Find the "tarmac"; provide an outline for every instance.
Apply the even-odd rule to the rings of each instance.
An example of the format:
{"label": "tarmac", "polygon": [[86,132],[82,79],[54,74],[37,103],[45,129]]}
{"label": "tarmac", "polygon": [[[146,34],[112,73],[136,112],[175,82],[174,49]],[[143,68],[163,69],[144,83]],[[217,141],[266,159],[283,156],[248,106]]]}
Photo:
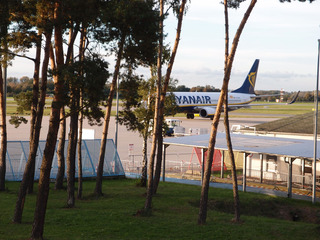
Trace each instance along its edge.
{"label": "tarmac", "polygon": [[[130,160],[129,155],[141,155],[142,151],[143,139],[138,132],[128,131],[125,126],[119,124],[118,129],[118,134],[117,149],[121,160]],[[30,122],[22,125],[16,129],[13,125],[9,124],[10,117],[7,117],[7,129],[8,141],[28,141],[30,136]],[[203,118],[187,119],[184,117],[171,117],[182,121],[181,125],[186,128],[185,129],[187,133],[190,128],[200,128],[209,130],[210,132],[212,120]],[[260,116],[257,118],[230,118],[230,126],[235,125],[243,125],[252,126],[257,124],[274,120],[275,118],[269,118]],[[103,126],[94,125],[92,126],[85,118],[83,128],[86,129],[94,130],[94,139],[101,139]],[[49,123],[49,116],[44,116],[43,118],[40,136],[40,140],[45,140],[47,136]],[[116,127],[115,117],[111,117],[109,127],[107,138],[110,139],[115,139]],[[191,154],[191,150],[186,148],[170,147],[169,151],[176,153],[185,153],[187,152]],[[222,131],[224,130],[223,119],[221,118],[218,130]],[[69,128],[70,122],[68,117],[67,122],[67,127],[66,132],[69,133]],[[65,136],[68,140],[68,134]],[[30,120],[29,116],[25,117]],[[147,143],[150,144],[151,140]]]}

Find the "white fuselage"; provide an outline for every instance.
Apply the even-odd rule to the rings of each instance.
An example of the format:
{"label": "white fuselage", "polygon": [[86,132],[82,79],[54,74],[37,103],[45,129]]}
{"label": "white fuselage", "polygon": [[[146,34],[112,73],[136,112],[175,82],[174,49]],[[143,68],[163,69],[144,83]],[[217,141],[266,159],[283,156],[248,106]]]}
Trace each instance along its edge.
{"label": "white fuselage", "polygon": [[[220,92],[176,92],[172,93],[175,95],[176,102],[179,107],[190,107],[211,106],[215,106],[217,105],[220,94]],[[248,104],[252,101],[252,97],[256,96],[252,94],[236,93],[229,93],[228,96],[228,105]]]}
{"label": "white fuselage", "polygon": [[[176,102],[179,107],[181,111],[187,113],[187,118],[193,118],[193,113],[199,113],[200,116],[205,118],[212,117],[215,113],[220,94],[220,92],[173,92]],[[230,92],[228,95],[228,107],[229,111],[235,110],[240,108],[247,107],[250,102],[252,102],[255,96],[254,94],[234,93]]]}

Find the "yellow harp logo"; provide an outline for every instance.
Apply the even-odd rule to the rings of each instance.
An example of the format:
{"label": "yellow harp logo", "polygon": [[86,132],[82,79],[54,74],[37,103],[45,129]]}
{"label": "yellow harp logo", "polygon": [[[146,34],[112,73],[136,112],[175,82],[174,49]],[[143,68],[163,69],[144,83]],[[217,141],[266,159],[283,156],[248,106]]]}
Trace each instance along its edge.
{"label": "yellow harp logo", "polygon": [[252,87],[256,86],[255,85],[256,76],[256,72],[253,72],[248,75],[248,79]]}

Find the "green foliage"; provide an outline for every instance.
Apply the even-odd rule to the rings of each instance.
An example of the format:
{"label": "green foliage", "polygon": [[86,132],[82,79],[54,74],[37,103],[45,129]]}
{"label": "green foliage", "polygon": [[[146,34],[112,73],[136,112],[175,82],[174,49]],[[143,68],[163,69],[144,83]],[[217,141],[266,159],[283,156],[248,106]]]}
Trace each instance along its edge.
{"label": "green foliage", "polygon": [[[17,104],[17,106],[16,110],[18,114],[23,114],[26,112],[24,111],[29,111],[31,110],[32,100],[33,94],[32,96],[32,91],[28,91],[24,92],[21,92],[18,94],[14,96],[14,99]],[[18,128],[22,123],[26,124],[28,122],[27,119],[21,116],[14,115],[10,117],[9,123],[15,126],[15,128]]]}
{"label": "green foliage", "polygon": [[247,0],[228,0],[227,3],[229,8],[235,8],[235,9],[239,8],[241,3]]}
{"label": "green foliage", "polygon": [[[11,51],[9,53],[12,58],[18,54],[21,56],[25,56],[25,54],[30,48],[34,47],[41,42],[41,36],[38,32],[51,31],[53,24],[52,20],[53,12],[53,2],[30,0],[25,1],[11,1],[15,2],[10,9],[10,27],[8,35],[8,41]],[[33,59],[28,57],[31,60],[35,60]]]}
{"label": "green foliage", "polygon": [[[7,94],[8,96],[12,96],[22,93],[20,92],[32,91],[33,85],[33,79],[25,76],[19,79],[17,78],[9,77],[7,83]],[[48,79],[47,84],[47,93],[49,94],[53,94],[54,90],[54,84],[52,79]]]}
{"label": "green foliage", "polygon": [[15,128],[17,128],[23,123],[25,124],[29,121],[25,118],[20,116],[11,116],[9,120],[9,122],[10,124],[15,126]]}
{"label": "green foliage", "polygon": [[71,87],[75,89],[82,92],[83,96],[83,109],[73,109],[76,111],[83,111],[84,116],[88,118],[90,123],[99,123],[104,114],[103,114],[101,106],[103,105],[102,102],[105,99],[104,88],[106,82],[109,77],[108,64],[100,56],[96,55],[92,55],[91,57],[87,57],[81,61],[77,61],[69,65],[64,68],[63,72],[65,79],[65,98],[67,106],[71,107],[72,101],[69,94]]}
{"label": "green foliage", "polygon": [[[152,76],[148,81],[144,80],[138,76],[134,75],[130,67],[129,67],[128,71],[121,76],[122,81],[120,86],[120,90],[123,98],[123,110],[119,111],[119,115],[118,119],[119,123],[126,126],[128,130],[133,131],[138,131],[142,137],[145,133],[149,136],[152,132],[153,125],[152,124],[152,120],[154,116],[154,110],[156,94],[156,76]],[[164,116],[173,115],[178,112],[178,107],[176,104],[175,98],[173,94],[166,95]],[[164,124],[164,131],[165,133],[166,124]],[[175,84],[175,81],[171,81],[171,83]],[[146,133],[146,129],[150,130]],[[171,89],[172,85],[168,87]]]}
{"label": "green foliage", "polygon": [[185,86],[186,85],[179,85],[174,89],[173,90],[173,91],[178,92],[189,92],[190,90],[190,88]]}
{"label": "green foliage", "polygon": [[165,111],[164,115],[167,116],[172,115],[174,116],[178,111],[179,113],[179,108],[176,102],[175,95],[173,93],[169,93],[169,95],[168,93],[165,99]]}
{"label": "green foliage", "polygon": [[220,92],[220,89],[218,89],[212,86],[208,85],[204,86],[199,86],[199,85],[195,87],[192,87],[190,90],[190,92]]}
{"label": "green foliage", "polygon": [[146,65],[150,65],[156,63],[156,49],[158,38],[158,13],[154,9],[154,5],[153,1],[127,0],[118,1],[116,0],[103,2],[101,17],[95,26],[94,37],[99,41],[106,44],[106,49],[111,52],[116,52],[118,47],[118,43],[120,39],[125,38],[123,58],[133,67],[136,67],[138,63]]}
{"label": "green foliage", "polygon": [[32,91],[27,91],[25,92],[21,92],[18,94],[14,96],[14,100],[17,102],[17,111],[19,114],[23,114],[25,110],[26,111],[27,111],[31,110],[32,100],[33,94],[32,96]]}
{"label": "green foliage", "polygon": [[0,41],[1,43],[6,36],[7,34],[7,29],[10,22],[9,21],[9,7],[8,3],[11,1],[5,0],[0,0]]}
{"label": "green foliage", "polygon": [[[149,128],[149,123],[153,116],[153,112],[152,110],[153,104],[153,99],[149,98],[150,96],[150,87],[149,83],[145,81],[138,76],[133,74],[130,67],[127,72],[121,75],[122,81],[120,85],[120,89],[123,100],[123,110],[119,111],[119,115],[118,119],[119,123],[126,126],[128,130],[134,131],[138,131],[142,137],[145,133],[144,130]],[[151,132],[146,133],[149,135]]]}

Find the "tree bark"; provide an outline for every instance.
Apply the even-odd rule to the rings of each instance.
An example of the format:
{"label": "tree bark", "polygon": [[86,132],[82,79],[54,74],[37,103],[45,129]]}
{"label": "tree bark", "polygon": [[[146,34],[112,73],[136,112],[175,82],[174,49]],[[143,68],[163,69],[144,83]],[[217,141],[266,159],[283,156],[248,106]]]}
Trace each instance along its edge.
{"label": "tree bark", "polygon": [[225,111],[224,122],[226,135],[226,139],[228,148],[229,156],[231,160],[232,169],[231,170],[232,174],[233,190],[235,218],[234,219],[235,222],[240,222],[240,203],[238,189],[237,175],[236,168],[235,160],[233,151],[230,133],[229,121],[228,110],[228,94],[226,94],[225,103],[225,108],[224,106]]}
{"label": "tree bark", "polygon": [[140,184],[142,187],[146,187],[147,185],[147,153],[147,144],[148,136],[147,131],[148,133],[148,128],[146,125],[145,133],[143,137],[143,147],[142,151],[143,159],[142,170],[141,175]]}
{"label": "tree bark", "polygon": [[[80,108],[79,117],[79,128],[78,147],[78,189],[77,198],[80,199],[82,198],[82,148],[82,140],[83,120],[83,114],[82,110],[83,106],[83,91],[81,88],[79,91],[79,110]],[[85,54],[86,33],[86,27],[82,26],[81,32],[80,43],[79,56],[80,54],[80,61],[84,62],[85,56],[84,52]],[[84,77],[84,74],[81,70],[81,77]]]}
{"label": "tree bark", "polygon": [[73,104],[72,102],[70,121],[69,144],[68,143],[67,158],[66,160],[67,164],[67,191],[68,195],[67,204],[68,207],[74,207],[75,203],[75,198],[74,194],[75,188],[75,169],[76,151],[78,135],[78,94],[75,93],[76,89],[73,89],[70,94],[72,99]]}
{"label": "tree bark", "polygon": [[61,0],[56,0],[54,4],[55,6],[54,12],[55,32],[55,46],[57,67],[57,71],[55,79],[55,94],[53,99],[50,117],[49,128],[45,147],[42,161],[39,181],[38,188],[38,192],[35,211],[34,218],[33,226],[31,235],[31,239],[42,239],[43,237],[44,224],[49,191],[50,175],[51,169],[56,143],[59,126],[59,122],[60,110],[62,105],[63,95],[63,81],[61,73],[61,69],[63,65],[63,53],[62,28],[60,24],[61,20],[62,4]]}
{"label": "tree bark", "polygon": [[153,190],[154,165],[155,153],[156,153],[157,141],[159,132],[158,123],[159,125],[160,103],[161,87],[162,77],[162,73],[161,69],[162,65],[163,40],[163,31],[164,9],[164,4],[163,0],[159,0],[160,6],[160,14],[159,31],[160,35],[159,40],[158,57],[157,64],[157,92],[155,104],[155,110],[153,132],[152,144],[151,149],[149,162],[148,169],[148,179],[147,194],[145,203],[144,208],[145,211],[150,211],[151,209]]}
{"label": "tree bark", "polygon": [[0,191],[4,191],[5,189],[5,185],[6,165],[6,161],[7,141],[6,118],[6,113],[5,108],[6,108],[5,104],[4,93],[4,82],[2,69],[2,65],[0,63],[0,112],[1,136],[0,143],[1,147],[0,152]]}
{"label": "tree bark", "polygon": [[232,66],[233,61],[240,37],[246,22],[249,17],[251,12],[257,1],[258,0],[252,0],[242,20],[234,38],[230,54],[229,53],[228,60],[226,66],[225,76],[224,76],[222,88],[218,102],[215,115],[213,120],[211,132],[208,149],[207,160],[205,165],[205,169],[203,182],[201,191],[200,204],[198,219],[198,224],[205,224],[207,215],[207,208],[209,185],[213,156],[216,139],[217,129],[218,126],[223,104],[227,93],[228,87]]}
{"label": "tree bark", "polygon": [[[63,189],[63,184],[65,173],[65,158],[64,154],[65,148],[66,126],[66,119],[64,106],[61,107],[60,118],[60,134],[57,152],[58,164],[58,170],[56,178],[55,189]],[[69,46],[67,50],[66,59],[65,65],[66,64],[67,65],[72,62],[73,58],[73,45],[77,35],[78,31],[78,25],[77,23],[73,30],[72,26],[69,30]],[[53,49],[51,47],[51,61],[52,69],[55,69],[55,65]]]}
{"label": "tree bark", "polygon": [[[82,138],[83,120],[83,116],[82,112],[80,112],[79,121],[79,129],[78,146],[78,189],[77,198],[80,199],[82,198],[82,184],[83,186],[82,177],[82,142]],[[80,109],[82,109],[82,95],[80,91]]]}
{"label": "tree bark", "polygon": [[63,183],[65,175],[65,158],[64,154],[65,148],[66,128],[65,112],[64,105],[61,109],[60,116],[60,133],[57,151],[57,157],[58,169],[56,178],[55,187],[56,190],[61,189],[63,189]]}
{"label": "tree bark", "polygon": [[125,38],[124,34],[118,45],[119,46],[118,50],[117,59],[113,76],[112,82],[110,88],[110,92],[108,97],[106,111],[104,121],[103,130],[100,149],[98,166],[97,171],[96,185],[95,188],[94,193],[98,196],[103,196],[102,189],[103,170],[105,154],[107,138],[108,131],[110,119],[111,114],[112,102],[116,87],[116,84],[120,69],[120,65],[123,53]]}
{"label": "tree bark", "polygon": [[[0,145],[1,149],[0,150],[0,191],[5,191],[5,186],[6,164],[7,139],[6,116],[6,91],[4,82],[6,77],[7,72],[8,60],[8,46],[7,39],[9,20],[8,21],[9,15],[9,8],[8,1],[5,1],[2,5],[2,11],[6,16],[6,20],[3,26],[1,26],[3,31],[3,42],[0,43],[3,44],[4,52],[3,56],[2,63],[0,63],[0,116],[0,130],[1,134]],[[4,73],[2,69],[2,68],[4,68]]]}
{"label": "tree bark", "polygon": [[45,51],[42,68],[42,81],[40,99],[36,107],[37,109],[34,118],[31,123],[34,127],[31,127],[30,138],[30,143],[29,154],[27,163],[25,167],[23,178],[19,189],[18,198],[16,204],[13,222],[17,223],[21,223],[25,199],[28,188],[30,193],[31,189],[30,189],[33,184],[35,165],[36,156],[38,148],[42,119],[43,115],[43,111],[45,103],[46,90],[47,86],[47,74],[49,58],[49,50],[51,42],[52,32],[47,32],[49,33],[45,33],[46,39]]}
{"label": "tree bark", "polygon": [[32,162],[30,178],[28,180],[28,186],[27,193],[30,193],[29,194],[33,192],[33,188],[35,169],[35,159],[32,160],[30,157],[37,156],[31,151],[33,151],[33,147],[32,147],[35,131],[34,133],[37,113],[39,94],[39,75],[40,65],[42,36],[42,32],[38,30],[38,36],[36,48],[36,54],[34,71],[33,82],[33,93],[31,109],[30,131],[30,140],[29,152],[28,161]]}
{"label": "tree bark", "polygon": [[155,173],[153,190],[154,194],[157,192],[158,185],[160,180],[161,168],[162,159],[163,151],[162,147],[163,143],[163,137],[162,132],[164,117],[164,109],[165,99],[169,83],[172,70],[175,58],[179,44],[182,26],[184,11],[186,3],[186,0],[182,0],[179,11],[178,22],[174,47],[172,51],[172,52],[167,70],[163,87],[161,94],[160,103],[159,123],[158,126],[159,130],[158,141],[157,159]]}
{"label": "tree bark", "polygon": [[[234,221],[236,222],[240,222],[240,203],[238,191],[238,186],[236,168],[235,160],[233,151],[230,133],[229,121],[228,98],[228,92],[226,95],[224,109],[225,114],[224,117],[224,122],[226,135],[226,139],[228,147],[229,156],[231,160],[232,168],[233,193],[234,199],[234,204],[235,216]],[[228,13],[227,0],[224,1],[225,13],[225,71],[226,71],[229,52],[229,28]]]}
{"label": "tree bark", "polygon": [[[75,170],[76,154],[78,135],[78,123],[79,111],[78,113],[79,105],[79,90],[74,82],[70,82],[70,97],[71,101],[70,112],[70,122],[68,142],[67,155],[66,161],[67,165],[67,195],[68,193],[67,206],[70,208],[74,207],[75,203]],[[73,45],[69,45],[70,52],[69,59],[67,59],[67,64],[73,62]],[[70,34],[69,43],[72,38],[71,36],[75,35],[72,28],[69,29]]]}

